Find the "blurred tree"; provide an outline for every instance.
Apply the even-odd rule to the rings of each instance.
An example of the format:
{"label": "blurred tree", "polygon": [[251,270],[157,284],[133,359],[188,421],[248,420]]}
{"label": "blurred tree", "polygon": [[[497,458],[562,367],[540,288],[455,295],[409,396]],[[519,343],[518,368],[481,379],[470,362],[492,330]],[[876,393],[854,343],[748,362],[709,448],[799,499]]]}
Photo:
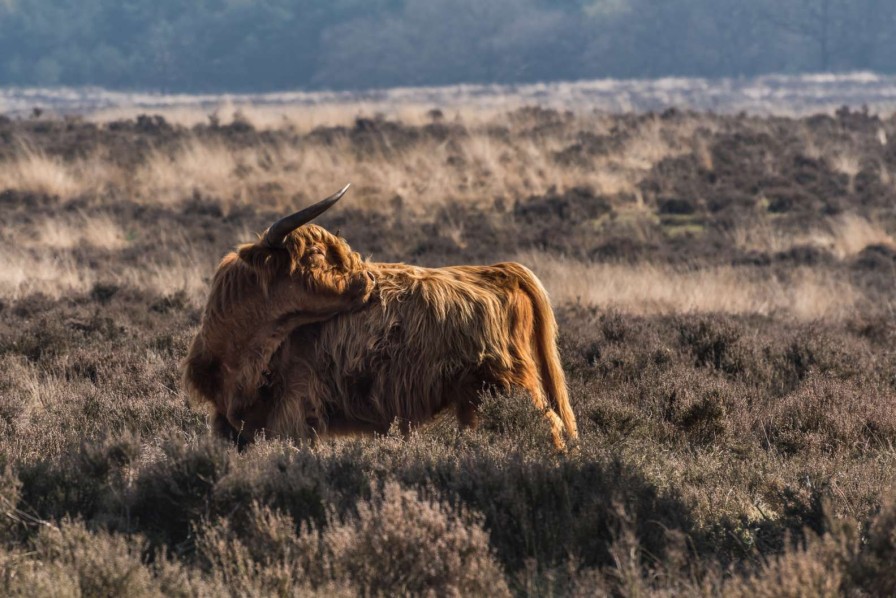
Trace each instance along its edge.
{"label": "blurred tree", "polygon": [[896,3],[891,0],[579,0],[332,0],[199,0],[187,3],[170,0],[0,0],[0,85],[66,84],[187,91],[233,90],[238,91],[301,88],[354,88],[470,82],[521,82],[599,77],[732,76],[779,72],[870,69],[896,73]]}
{"label": "blurred tree", "polygon": [[[896,4],[889,0],[769,0],[763,3],[762,18],[769,24],[771,37],[792,36],[796,44],[807,43],[813,50],[815,57],[811,64],[803,65],[803,69],[816,71],[849,70],[866,69],[883,66],[874,64],[881,47],[886,47],[886,52],[892,56],[893,42],[892,32],[896,15]],[[895,66],[891,63],[885,69],[890,70]]]}
{"label": "blurred tree", "polygon": [[848,0],[777,0],[767,4],[763,12],[763,18],[780,33],[801,37],[817,46],[818,56],[818,67],[814,70],[829,71],[831,64],[831,42],[843,25],[843,6]]}

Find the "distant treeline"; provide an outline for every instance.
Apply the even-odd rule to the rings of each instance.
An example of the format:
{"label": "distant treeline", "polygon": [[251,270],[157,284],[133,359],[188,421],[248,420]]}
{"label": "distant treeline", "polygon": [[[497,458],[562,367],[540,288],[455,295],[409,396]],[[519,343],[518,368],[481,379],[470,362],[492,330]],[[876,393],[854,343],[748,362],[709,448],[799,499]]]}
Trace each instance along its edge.
{"label": "distant treeline", "polygon": [[171,91],[232,91],[329,88],[338,89],[493,82],[508,83],[608,77],[643,78],[665,76],[715,77],[779,73],[868,70],[896,73],[896,3],[891,0],[451,0],[150,0],[0,0],[0,85],[91,85]]}

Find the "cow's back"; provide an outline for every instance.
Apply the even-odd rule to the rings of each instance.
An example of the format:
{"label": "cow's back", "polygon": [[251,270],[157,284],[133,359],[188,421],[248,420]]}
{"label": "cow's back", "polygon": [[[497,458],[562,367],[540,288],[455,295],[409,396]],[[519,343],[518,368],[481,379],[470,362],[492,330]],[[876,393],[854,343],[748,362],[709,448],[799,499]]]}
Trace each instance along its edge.
{"label": "cow's back", "polygon": [[385,263],[378,273],[378,298],[363,309],[320,324],[305,344],[311,352],[307,372],[312,378],[307,392],[321,394],[324,404],[341,406],[342,416],[371,422],[390,422],[395,417],[422,422],[450,402],[456,386],[485,371],[511,369],[512,355],[510,333],[515,315],[511,307],[518,290],[519,265],[465,266],[430,269]]}

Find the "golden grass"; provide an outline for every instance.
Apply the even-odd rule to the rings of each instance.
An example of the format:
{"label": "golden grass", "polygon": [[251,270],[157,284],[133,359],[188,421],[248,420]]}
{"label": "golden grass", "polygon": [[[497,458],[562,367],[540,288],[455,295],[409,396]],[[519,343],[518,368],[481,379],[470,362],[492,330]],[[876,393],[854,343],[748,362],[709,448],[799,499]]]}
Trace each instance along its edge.
{"label": "golden grass", "polygon": [[88,292],[96,280],[96,272],[78,267],[77,263],[69,253],[43,252],[37,253],[6,244],[0,247],[0,297],[7,299],[16,300],[34,293],[41,293],[55,299],[74,293]]}
{"label": "golden grass", "polygon": [[201,261],[194,256],[179,257],[170,263],[153,263],[142,265],[138,268],[128,268],[117,274],[116,280],[121,284],[161,295],[172,295],[176,293],[185,293],[188,299],[196,305],[202,304],[208,292],[209,277],[214,270],[212,265]]}
{"label": "golden grass", "polygon": [[16,189],[29,192],[58,196],[68,198],[81,194],[84,190],[83,180],[78,174],[76,165],[67,163],[57,158],[48,157],[42,153],[23,148],[15,159],[5,162],[0,162],[0,189]]}
{"label": "golden grass", "polygon": [[4,161],[0,161],[0,190],[9,189],[70,199],[75,197],[100,194],[110,188],[121,188],[129,178],[129,173],[101,158],[96,156],[67,161],[30,148],[25,145],[20,145],[12,158]]}
{"label": "golden grass", "polygon": [[237,174],[239,165],[252,157],[257,164],[257,155],[252,151],[230,152],[218,143],[203,143],[193,140],[184,144],[172,154],[155,150],[137,169],[129,186],[132,193],[148,201],[169,204],[190,196],[194,190],[216,197],[232,201],[242,201],[245,197],[245,188]]}
{"label": "golden grass", "polygon": [[880,224],[854,214],[845,213],[829,219],[821,225],[807,231],[793,232],[785,231],[766,221],[761,224],[735,229],[731,234],[731,240],[736,247],[742,250],[775,253],[788,251],[799,246],[808,246],[828,251],[839,259],[843,259],[856,255],[870,245],[884,245],[896,248],[896,241]]}
{"label": "golden grass", "polygon": [[83,246],[108,250],[118,250],[127,245],[125,231],[107,214],[98,214],[88,215],[79,213],[73,216],[62,216],[58,218],[42,220],[35,224],[30,230],[19,231],[14,241],[21,247],[29,247],[63,249],[71,249]]}
{"label": "golden grass", "polygon": [[883,245],[896,248],[896,243],[890,234],[879,224],[853,214],[843,214],[833,220],[831,227],[833,241],[834,253],[842,258],[852,256],[857,254],[870,245]]}
{"label": "golden grass", "polygon": [[[432,137],[418,142],[409,150],[394,144],[361,153],[344,137],[322,141],[311,138],[297,144],[276,142],[232,148],[216,141],[187,138],[176,150],[154,151],[131,172],[98,155],[67,162],[23,147],[10,159],[0,162],[0,188],[55,195],[64,199],[112,191],[149,204],[174,204],[191,198],[196,192],[217,199],[225,209],[249,203],[263,203],[282,210],[329,194],[346,182],[356,183],[355,205],[360,208],[385,206],[396,194],[406,198],[406,208],[425,215],[433,206],[455,201],[488,205],[497,198],[513,199],[583,186],[608,196],[623,194],[638,196],[638,184],[657,162],[691,150],[694,125],[688,121],[672,123],[649,120],[627,137],[620,149],[607,155],[583,156],[579,162],[559,164],[554,154],[577,142],[577,135],[583,131],[606,135],[610,126],[606,117],[597,114],[574,116],[569,124],[549,133],[532,133],[539,126],[537,118],[514,117],[485,110],[469,110],[446,119],[464,128],[466,134],[445,142]],[[296,129],[305,130],[321,124],[351,124],[358,114],[337,106],[319,106]],[[427,110],[403,106],[395,115],[408,125],[428,121]],[[253,122],[258,118],[250,108],[241,106],[239,118]],[[509,136],[494,135],[494,126],[509,127]],[[292,126],[274,118],[270,126]]]}
{"label": "golden grass", "polygon": [[177,255],[172,261],[142,263],[135,266],[123,266],[114,259],[100,260],[96,266],[88,267],[79,264],[70,250],[61,250],[49,247],[25,249],[11,244],[3,244],[0,248],[0,299],[16,300],[38,293],[54,299],[58,299],[75,294],[88,293],[99,282],[119,285],[163,296],[182,292],[196,305],[202,304],[208,289],[208,277],[214,270],[213,259],[200,257],[189,250]]}
{"label": "golden grass", "polygon": [[836,172],[847,175],[848,177],[853,178],[861,172],[861,160],[858,154],[851,151],[845,151],[836,154],[829,160],[831,168]]}
{"label": "golden grass", "polygon": [[684,313],[785,314],[803,320],[844,317],[855,308],[859,294],[849,283],[807,268],[796,269],[785,279],[755,268],[715,267],[697,270],[679,269],[650,264],[629,265],[585,262],[554,257],[542,253],[534,252],[520,256],[520,261],[533,269],[542,281],[556,304],[576,303],[638,314]]}
{"label": "golden grass", "polygon": [[[395,194],[404,197],[406,209],[422,216],[448,201],[486,205],[497,199],[513,200],[584,185],[605,196],[626,195],[634,200],[616,202],[618,217],[640,223],[646,210],[637,185],[660,160],[694,151],[705,168],[712,169],[712,156],[695,127],[712,125],[698,119],[648,119],[622,137],[621,147],[612,152],[560,163],[554,154],[577,142],[582,131],[606,136],[616,121],[600,114],[576,114],[544,133],[544,116],[469,109],[445,114],[445,120],[464,128],[465,135],[452,137],[449,143],[426,137],[406,150],[398,143],[359,153],[347,136],[322,141],[311,137],[299,143],[275,142],[237,147],[189,136],[175,149],[153,151],[130,173],[97,155],[68,162],[36,152],[22,144],[11,159],[0,161],[0,187],[45,193],[67,198],[110,190],[146,204],[177,204],[199,193],[216,199],[224,209],[250,203],[284,210],[329,194],[346,182],[355,182],[352,209],[386,210]],[[638,313],[682,311],[741,313],[785,312],[804,319],[839,315],[855,305],[857,292],[845,282],[807,270],[798,270],[786,281],[753,269],[721,267],[701,270],[674,269],[648,265],[629,266],[569,261],[535,253],[523,257],[544,279],[556,300],[612,307]],[[88,291],[96,281],[107,281],[166,294],[181,291],[200,302],[212,264],[188,251],[175,262],[79,271],[71,252],[83,245],[116,252],[128,244],[126,232],[111,217],[74,215],[38,223],[30,230],[2,234],[9,242],[0,252],[0,297],[15,298],[39,291],[54,297]],[[730,242],[743,251],[779,252],[803,245],[821,248],[844,260],[872,244],[896,245],[883,226],[855,215],[841,215],[805,232],[789,233],[768,221],[733,231]],[[237,117],[259,128],[291,128],[304,132],[321,125],[351,125],[355,117],[373,115],[381,106],[359,103],[293,107],[220,106],[217,112],[223,125]],[[425,106],[404,104],[384,113],[410,125],[429,121]],[[845,151],[827,154],[833,168],[855,177],[859,161]],[[182,124],[209,115],[199,107],[184,109]],[[177,231],[161,231],[172,242],[186,244]],[[509,135],[494,135],[495,126],[507,128]],[[91,118],[112,118],[112,113]]]}
{"label": "golden grass", "polygon": [[545,192],[551,185],[560,187],[584,183],[582,173],[565,173],[551,167],[549,150],[545,148],[515,147],[508,143],[495,141],[485,134],[475,134],[464,141],[460,149],[464,167],[449,166],[450,149],[434,141],[412,151],[393,150],[387,155],[375,152],[361,156],[351,150],[347,140],[330,144],[276,145],[229,150],[222,145],[193,140],[184,144],[172,155],[154,153],[135,173],[131,194],[146,201],[172,203],[191,196],[194,190],[219,199],[227,205],[267,202],[285,208],[296,195],[306,201],[327,195],[346,182],[360,182],[359,193],[353,200],[358,208],[376,207],[397,194],[410,199],[409,208],[422,211],[449,199],[478,202],[495,198]]}
{"label": "golden grass", "polygon": [[850,193],[855,192],[855,182],[856,176],[862,171],[861,159],[860,155],[854,150],[846,150],[834,154],[829,160],[830,166],[834,171],[847,176],[848,180],[847,187]]}
{"label": "golden grass", "polygon": [[[702,269],[682,269],[649,264],[629,265],[585,262],[561,258],[538,252],[530,252],[519,257],[520,261],[532,268],[543,281],[556,304],[578,303],[640,314],[704,312],[739,314],[786,314],[802,320],[843,317],[856,307],[859,294],[848,282],[836,279],[832,274],[804,268],[792,271],[785,280],[758,268],[713,267]],[[171,295],[182,291],[195,306],[201,304],[208,290],[208,277],[215,268],[211,257],[198,255],[188,248],[170,261],[123,265],[113,258],[89,268],[78,265],[71,251],[75,247],[74,236],[67,232],[59,235],[56,246],[24,248],[5,242],[0,250],[0,298],[16,300],[33,293],[41,293],[53,298],[89,292],[97,282],[107,282],[160,295]],[[163,242],[178,242],[175,233]]]}
{"label": "golden grass", "polygon": [[[784,313],[800,319],[837,318],[855,308],[859,294],[849,283],[835,278],[833,274],[805,269],[796,269],[784,280],[762,269],[723,267],[701,269],[681,269],[648,264],[629,265],[581,262],[532,251],[519,257],[541,277],[556,303],[580,303],[642,314],[684,312],[716,312],[736,314],[761,314]],[[124,265],[113,257],[92,268],[80,267],[72,252],[86,245],[114,252],[127,246],[126,234],[110,216],[101,213],[92,217],[76,214],[39,222],[33,228],[8,234],[0,249],[0,298],[15,300],[37,292],[53,298],[90,291],[97,282],[107,282],[164,295],[184,292],[191,302],[200,305],[207,291],[208,276],[214,270],[213,257],[199,255],[189,249],[189,242],[182,231],[158,231],[158,242],[187,248],[172,261]],[[769,226],[736,231],[733,238],[739,248],[781,252],[800,244],[821,247],[844,259],[873,244],[895,245],[891,237],[878,225],[854,215],[844,215],[829,221],[827,228],[791,237]],[[252,238],[248,231],[241,237]]]}

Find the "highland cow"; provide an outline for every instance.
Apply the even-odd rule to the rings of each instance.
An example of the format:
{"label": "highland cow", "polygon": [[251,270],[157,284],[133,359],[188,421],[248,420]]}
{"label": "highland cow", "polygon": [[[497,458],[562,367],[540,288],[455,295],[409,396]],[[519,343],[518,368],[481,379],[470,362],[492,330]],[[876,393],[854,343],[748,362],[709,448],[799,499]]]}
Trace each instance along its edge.
{"label": "highland cow", "polygon": [[546,292],[535,276],[518,263],[430,268],[362,261],[344,242],[316,225],[303,226],[322,203],[336,201],[331,197],[285,226],[276,222],[258,243],[244,246],[225,257],[216,273],[201,329],[192,346],[185,366],[184,383],[195,400],[214,406],[216,431],[243,443],[252,441],[257,433],[297,438],[359,432],[385,432],[395,420],[407,429],[454,405],[460,425],[474,425],[482,391],[524,389],[549,422],[556,447],[578,437],[556,345],[556,324]]}

